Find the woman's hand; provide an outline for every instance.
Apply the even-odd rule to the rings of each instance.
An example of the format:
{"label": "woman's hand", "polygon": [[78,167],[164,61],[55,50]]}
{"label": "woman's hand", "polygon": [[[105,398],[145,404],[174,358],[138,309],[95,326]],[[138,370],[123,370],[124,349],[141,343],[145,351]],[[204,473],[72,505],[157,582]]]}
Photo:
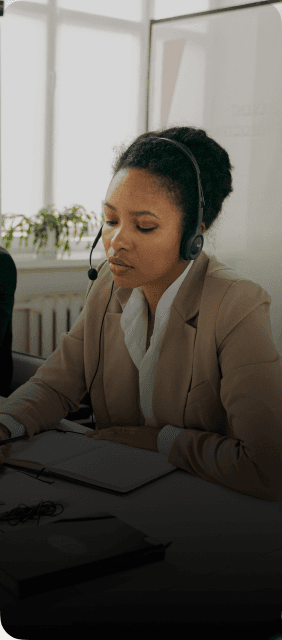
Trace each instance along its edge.
{"label": "woman's hand", "polygon": [[144,426],[130,426],[120,427],[114,426],[114,427],[102,429],[98,433],[92,430],[89,430],[85,432],[86,437],[92,438],[94,440],[105,440],[123,444],[136,448],[144,449],[156,452],[158,452],[157,443],[159,433],[161,429]]}

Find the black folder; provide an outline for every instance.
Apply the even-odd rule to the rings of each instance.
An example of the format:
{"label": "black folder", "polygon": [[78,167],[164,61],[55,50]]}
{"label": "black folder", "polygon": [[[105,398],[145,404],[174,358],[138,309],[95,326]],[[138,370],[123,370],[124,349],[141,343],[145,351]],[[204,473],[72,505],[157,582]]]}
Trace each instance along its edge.
{"label": "black folder", "polygon": [[19,599],[23,599],[33,595],[80,583],[104,576],[163,560],[166,548],[170,543],[165,545],[159,541],[126,524],[116,517],[106,512],[98,512],[93,518],[83,521],[67,521],[59,520],[55,522],[23,529],[18,524],[18,530],[1,534],[0,543],[0,582],[3,587]]}

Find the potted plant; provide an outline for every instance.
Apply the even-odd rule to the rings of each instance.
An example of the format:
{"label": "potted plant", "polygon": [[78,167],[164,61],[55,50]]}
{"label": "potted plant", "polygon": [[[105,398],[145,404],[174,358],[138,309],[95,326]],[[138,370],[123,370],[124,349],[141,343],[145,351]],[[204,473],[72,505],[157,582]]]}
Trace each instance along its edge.
{"label": "potted plant", "polygon": [[[85,208],[81,205],[67,209],[65,206],[64,212],[56,214],[53,205],[49,205],[47,209],[43,208],[34,216],[30,219],[23,215],[2,215],[2,226],[5,232],[2,238],[4,247],[9,250],[11,246],[15,231],[22,231],[20,238],[20,247],[24,238],[26,248],[28,245],[29,237],[34,233],[33,246],[39,243],[36,250],[37,256],[41,248],[44,256],[56,257],[57,250],[63,247],[62,256],[65,251],[71,252],[69,242],[69,226],[74,225],[74,231],[73,238],[79,238],[77,244],[78,244],[84,235],[89,236],[89,224],[87,220],[91,221],[91,217],[89,214],[80,212],[81,208],[85,213]],[[13,227],[6,229],[6,222],[7,220],[21,217],[20,222]],[[104,222],[104,212],[99,220],[95,213],[91,212],[94,217],[94,221],[99,225]],[[51,248],[46,250],[46,246],[53,234],[53,250],[51,241]],[[82,227],[77,237],[77,224],[82,222]],[[84,249],[89,249],[91,246],[90,241]]]}

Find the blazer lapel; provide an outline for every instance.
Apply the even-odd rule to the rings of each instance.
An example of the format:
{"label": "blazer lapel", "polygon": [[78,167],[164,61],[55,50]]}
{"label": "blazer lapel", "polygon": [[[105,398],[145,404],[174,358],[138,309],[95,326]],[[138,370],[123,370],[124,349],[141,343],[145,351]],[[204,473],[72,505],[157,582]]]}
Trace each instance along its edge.
{"label": "blazer lapel", "polygon": [[104,375],[103,379],[106,402],[111,421],[114,426],[124,426],[139,425],[141,416],[144,419],[140,406],[139,399],[139,372],[132,360],[124,340],[124,332],[120,325],[121,316],[124,308],[132,293],[132,289],[123,289],[114,284],[113,294],[105,319],[103,357],[104,355]]}

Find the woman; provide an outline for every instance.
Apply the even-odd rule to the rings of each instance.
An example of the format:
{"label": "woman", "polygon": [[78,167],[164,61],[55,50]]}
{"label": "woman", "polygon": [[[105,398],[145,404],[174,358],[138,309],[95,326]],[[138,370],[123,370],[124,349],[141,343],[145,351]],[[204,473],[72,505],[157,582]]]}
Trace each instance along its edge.
{"label": "woman", "polygon": [[[269,314],[271,297],[260,285],[239,276],[231,269],[203,252],[194,260],[185,260],[181,240],[185,229],[194,235],[197,221],[198,197],[196,173],[192,163],[178,147],[157,137],[164,137],[181,142],[192,152],[199,166],[205,203],[202,227],[203,234],[213,226],[221,210],[223,201],[232,191],[231,166],[227,152],[202,130],[185,127],[174,128],[142,134],[115,161],[113,175],[105,197],[106,222],[103,226],[102,238],[107,258],[98,265],[98,278],[89,286],[83,311],[69,333],[63,335],[60,345],[30,381],[13,393],[1,407],[2,438],[27,433],[31,436],[54,425],[71,411],[77,411],[81,398],[89,391],[96,422],[96,433],[89,429],[87,436],[167,454],[169,463],[205,480],[248,495],[271,501],[282,499],[282,373],[279,356],[273,342]],[[128,266],[119,268],[111,262],[117,258]]]}

